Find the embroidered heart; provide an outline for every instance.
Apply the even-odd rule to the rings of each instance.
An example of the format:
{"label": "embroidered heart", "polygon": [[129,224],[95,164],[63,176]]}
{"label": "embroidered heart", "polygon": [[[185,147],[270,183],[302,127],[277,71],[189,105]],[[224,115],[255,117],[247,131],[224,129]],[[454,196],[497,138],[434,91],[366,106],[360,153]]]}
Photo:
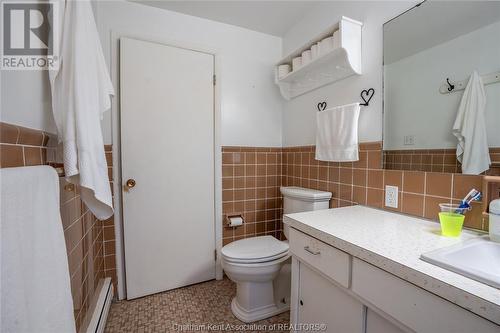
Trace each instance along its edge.
{"label": "embroidered heart", "polygon": [[322,111],[326,109],[327,105],[327,103],[325,102],[321,102],[317,104],[317,107],[319,111]]}
{"label": "embroidered heart", "polygon": [[365,103],[360,105],[363,105],[368,106],[370,101],[374,95],[375,91],[373,88],[371,88],[367,90],[363,90],[361,93],[361,98],[364,102]]}

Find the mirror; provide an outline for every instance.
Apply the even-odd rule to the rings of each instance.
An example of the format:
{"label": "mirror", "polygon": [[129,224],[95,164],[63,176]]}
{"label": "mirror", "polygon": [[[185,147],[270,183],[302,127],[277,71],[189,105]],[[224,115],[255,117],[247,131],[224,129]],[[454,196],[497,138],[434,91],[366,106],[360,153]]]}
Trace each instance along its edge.
{"label": "mirror", "polygon": [[[434,2],[426,1],[384,24],[384,133],[383,137],[384,157],[384,165],[386,169],[446,172],[462,172],[462,165],[457,160],[456,154],[458,139],[452,132],[465,88],[473,71],[477,71],[483,80],[486,99],[485,116],[487,139],[492,164],[486,174],[497,174],[500,170],[500,8],[500,2],[478,1],[438,1]],[[482,156],[487,158],[488,149],[485,143]],[[467,171],[464,163],[464,173],[476,173]]]}

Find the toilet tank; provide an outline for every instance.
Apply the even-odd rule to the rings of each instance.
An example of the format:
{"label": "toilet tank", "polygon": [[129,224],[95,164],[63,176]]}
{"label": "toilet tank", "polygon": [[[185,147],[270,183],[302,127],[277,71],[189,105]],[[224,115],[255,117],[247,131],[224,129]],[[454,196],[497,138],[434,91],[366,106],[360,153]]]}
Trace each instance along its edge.
{"label": "toilet tank", "polygon": [[[280,188],[283,199],[283,214],[288,214],[309,211],[324,209],[329,209],[329,202],[332,196],[332,192],[328,192],[310,189],[298,187],[282,187]],[[284,233],[288,240],[288,225],[283,225]]]}

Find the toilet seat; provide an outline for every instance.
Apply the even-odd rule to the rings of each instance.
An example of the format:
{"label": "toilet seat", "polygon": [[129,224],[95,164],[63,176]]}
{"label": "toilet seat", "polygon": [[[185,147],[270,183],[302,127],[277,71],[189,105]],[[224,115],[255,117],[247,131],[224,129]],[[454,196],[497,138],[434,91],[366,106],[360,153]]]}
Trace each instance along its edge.
{"label": "toilet seat", "polygon": [[259,236],[240,240],[233,242],[223,247],[221,252],[225,261],[229,263],[252,264],[263,263],[278,260],[288,255],[289,247],[288,243],[280,241],[271,236]]}
{"label": "toilet seat", "polygon": [[272,262],[287,256],[289,255],[288,251],[278,255],[265,258],[253,259],[236,259],[223,257],[223,258],[227,263],[236,264],[249,264],[247,265],[256,264],[262,264]]}

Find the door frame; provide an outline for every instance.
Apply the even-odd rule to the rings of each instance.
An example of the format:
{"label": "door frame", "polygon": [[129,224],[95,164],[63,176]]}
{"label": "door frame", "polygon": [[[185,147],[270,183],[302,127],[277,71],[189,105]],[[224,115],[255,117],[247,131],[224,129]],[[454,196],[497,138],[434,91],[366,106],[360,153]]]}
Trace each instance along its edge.
{"label": "door frame", "polygon": [[216,83],[214,87],[214,172],[214,224],[215,237],[214,243],[217,256],[215,263],[215,275],[217,280],[222,279],[223,273],[221,262],[222,236],[222,173],[221,128],[221,90],[220,53],[216,48],[160,38],[156,36],[148,36],[141,34],[133,34],[112,30],[110,41],[110,65],[111,79],[115,88],[115,96],[112,100],[111,113],[113,165],[113,187],[115,212],[114,216],[115,232],[115,245],[116,267],[118,282],[117,292],[119,300],[126,299],[126,280],[125,267],[124,238],[121,169],[121,159],[120,90],[119,63],[120,38],[125,37],[198,52],[209,54],[214,57],[214,73],[216,77]]}

